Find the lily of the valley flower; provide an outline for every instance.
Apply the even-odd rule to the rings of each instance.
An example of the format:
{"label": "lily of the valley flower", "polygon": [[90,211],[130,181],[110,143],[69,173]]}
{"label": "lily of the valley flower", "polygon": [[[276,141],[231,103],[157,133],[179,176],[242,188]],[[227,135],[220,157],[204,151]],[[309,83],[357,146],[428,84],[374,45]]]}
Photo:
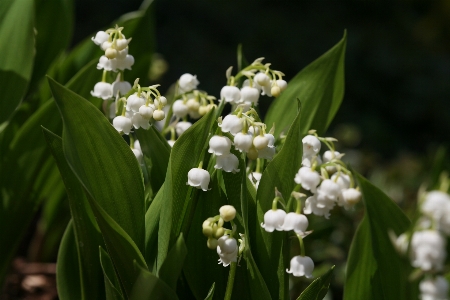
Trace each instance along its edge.
{"label": "lily of the valley flower", "polygon": [[130,132],[132,127],[132,123],[130,119],[124,116],[118,116],[113,119],[113,125],[115,129],[119,132],[123,132],[123,133],[128,135]]}
{"label": "lily of the valley flower", "polygon": [[239,161],[237,157],[233,154],[231,153],[227,153],[229,154],[219,155],[221,156],[216,156],[216,164],[213,168],[220,169],[221,169],[226,172],[230,172],[234,173],[239,172],[238,165],[239,167]]}
{"label": "lily of the valley flower", "polygon": [[113,97],[113,88],[111,84],[109,83],[103,82],[99,82],[95,84],[94,89],[91,93],[92,96],[103,99],[103,100],[107,100]]}
{"label": "lily of the valley flower", "polygon": [[252,145],[253,140],[253,136],[250,134],[245,134],[241,132],[239,132],[235,135],[234,140],[234,144],[235,148],[241,152],[248,152],[250,148]]}
{"label": "lily of the valley flower", "polygon": [[283,225],[286,214],[285,210],[277,209],[275,210],[271,209],[264,214],[264,223],[261,223],[261,227],[262,227],[268,232],[272,232],[276,229],[278,231],[283,231]]}
{"label": "lily of the valley flower", "polygon": [[189,110],[188,106],[185,104],[184,104],[183,100],[177,100],[173,103],[172,107],[173,113],[176,117],[181,118],[185,117],[188,114]]}
{"label": "lily of the valley flower", "polygon": [[178,83],[179,85],[180,92],[183,93],[191,91],[197,88],[199,82],[196,77],[196,76],[193,75],[188,73],[184,73],[180,78]]}
{"label": "lily of the valley flower", "polygon": [[302,186],[305,190],[309,190],[313,193],[315,193],[316,189],[320,182],[320,174],[308,167],[301,167],[298,172],[295,176],[294,180],[297,184],[301,184]]}
{"label": "lily of the valley flower", "polygon": [[188,180],[187,184],[191,186],[195,187],[199,189],[201,188],[203,191],[207,191],[210,180],[210,176],[209,172],[203,169],[199,168],[192,168],[188,173]]}
{"label": "lily of the valley flower", "polygon": [[208,151],[210,153],[212,153],[218,156],[225,155],[230,153],[231,145],[231,141],[228,137],[224,136],[222,136],[214,135],[209,141],[209,147],[210,147]]}
{"label": "lily of the valley flower", "polygon": [[421,300],[444,300],[448,299],[448,295],[449,285],[448,281],[442,276],[436,276],[435,278],[431,278],[425,279],[420,282],[419,287],[421,294]]}
{"label": "lily of the valley flower", "polygon": [[312,135],[307,135],[302,139],[303,147],[303,156],[307,157],[311,157],[317,155],[319,152],[321,148],[321,144],[318,138]]}
{"label": "lily of the valley flower", "polygon": [[219,259],[219,264],[223,264],[224,267],[226,267],[232,262],[237,262],[237,257],[239,248],[238,247],[236,239],[232,238],[231,238],[227,235],[225,235],[218,239],[218,241],[217,252],[220,258]]}
{"label": "lily of the valley flower", "polygon": [[282,227],[284,231],[289,231],[294,230],[297,234],[301,234],[305,232],[308,226],[308,220],[305,215],[292,212],[290,212],[285,216],[284,221]]}
{"label": "lily of the valley flower", "polygon": [[415,231],[411,240],[411,247],[413,260],[412,261],[412,265],[425,271],[430,271],[432,270],[439,271],[443,269],[443,265],[446,257],[446,252],[445,248],[446,244],[446,241],[443,237],[438,231],[432,230]]}
{"label": "lily of the valley flower", "polygon": [[222,132],[229,132],[234,135],[242,131],[243,127],[243,123],[241,119],[235,115],[227,115],[219,125],[221,128]]}
{"label": "lily of the valley flower", "polygon": [[286,269],[286,272],[293,275],[297,277],[304,276],[308,278],[312,278],[312,273],[314,269],[314,263],[312,259],[310,257],[306,256],[302,256],[298,255],[300,256],[295,256],[291,259],[290,264],[290,270]]}
{"label": "lily of the valley flower", "polygon": [[241,97],[241,94],[240,89],[234,86],[224,86],[221,90],[220,95],[222,100],[223,98],[226,102],[237,103],[240,101]]}

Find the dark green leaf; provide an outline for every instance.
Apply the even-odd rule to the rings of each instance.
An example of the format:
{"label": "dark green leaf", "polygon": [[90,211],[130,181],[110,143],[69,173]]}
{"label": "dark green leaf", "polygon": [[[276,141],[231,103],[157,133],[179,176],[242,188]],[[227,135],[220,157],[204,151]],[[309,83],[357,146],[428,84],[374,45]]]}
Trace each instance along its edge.
{"label": "dark green leaf", "polygon": [[365,206],[365,216],[358,229],[352,243],[347,264],[346,281],[344,291],[344,299],[411,299],[407,293],[412,289],[408,284],[408,276],[411,271],[411,266],[407,260],[401,260],[393,246],[388,234],[390,230],[398,235],[407,231],[410,225],[410,221],[395,203],[381,191],[357,173],[356,176],[362,193]]}
{"label": "dark green leaf", "polygon": [[256,208],[257,218],[256,223],[249,223],[251,233],[255,232],[255,238],[249,242],[252,244],[252,249],[259,249],[253,253],[255,260],[268,287],[273,299],[289,299],[288,278],[285,269],[289,262],[289,244],[287,240],[287,236],[285,232],[276,232],[268,233],[259,225],[264,222],[264,213],[272,208],[272,202],[275,196],[275,187],[281,192],[286,201],[290,196],[295,186],[294,177],[301,165],[302,149],[301,117],[299,111],[287,135],[285,143],[281,150],[267,166],[262,176],[257,192],[256,199],[257,199]]}
{"label": "dark green leaf", "polygon": [[144,191],[140,166],[128,145],[113,127],[108,120],[96,107],[86,100],[53,80],[49,78],[49,83],[63,120],[63,148],[66,159],[76,175],[85,188],[99,204],[125,231],[132,239],[140,250],[144,252],[144,238],[145,230],[144,226],[145,206]]}
{"label": "dark green leaf", "polygon": [[156,262],[157,258],[158,242],[158,235],[161,207],[164,201],[163,194],[163,190],[164,186],[163,185],[155,197],[146,213],[145,218],[145,259],[149,268],[153,272],[151,273],[156,273],[158,267]]}
{"label": "dark green leaf", "polygon": [[168,286],[164,282],[144,268],[139,264],[135,262],[134,266],[139,275],[137,279],[131,295],[129,299],[132,300],[151,300],[155,299],[168,300],[174,300],[178,299],[176,293]]}
{"label": "dark green leaf", "polygon": [[33,67],[34,55],[34,5],[33,1],[27,0],[2,0],[0,4],[0,40],[3,41],[0,45],[0,94],[2,97],[0,101],[0,124],[8,120],[11,115],[18,106],[22,98],[25,94],[27,86],[31,77]]}
{"label": "dark green leaf", "polygon": [[61,300],[69,299],[82,299],[82,290],[80,280],[81,275],[79,271],[79,261],[74,230],[72,220],[67,227],[60,245],[57,261],[58,261],[56,273],[58,295]]}
{"label": "dark green leaf", "polygon": [[333,266],[329,271],[320,277],[314,280],[301,294],[297,299],[298,300],[320,300],[324,298],[328,291],[332,277],[333,271],[335,266]]}
{"label": "dark green leaf", "polygon": [[109,300],[122,300],[123,298],[121,291],[120,286],[113,264],[109,255],[100,245],[99,249],[99,253],[100,261],[103,272],[105,285],[106,299]]}
{"label": "dark green leaf", "polygon": [[79,257],[79,271],[81,275],[81,289],[82,299],[97,299],[102,297],[102,279],[98,255],[98,246],[103,244],[102,238],[96,223],[94,219],[92,211],[86,198],[82,186],[71,170],[65,159],[63,151],[61,138],[52,133],[44,128],[43,132],[60,172],[65,185],[69,201],[70,208],[73,220],[73,225],[76,238]]}
{"label": "dark green leaf", "polygon": [[187,253],[187,250],[183,236],[183,234],[181,233],[175,244],[169,252],[165,260],[158,273],[158,277],[166,283],[170,287],[174,290],[176,290],[176,286],[179,275],[180,276]]}
{"label": "dark green leaf", "polygon": [[296,114],[295,108],[296,106],[295,99],[299,98],[302,104],[302,116],[301,133],[305,134],[311,129],[316,129],[320,135],[324,133],[334,117],[342,101],[344,93],[344,65],[346,42],[346,32],[344,32],[344,36],[340,42],[316,60],[307,66],[294,77],[289,83],[286,89],[273,103],[269,109],[265,121],[266,124],[276,124],[275,136],[278,136],[281,132],[285,132],[295,118]]}

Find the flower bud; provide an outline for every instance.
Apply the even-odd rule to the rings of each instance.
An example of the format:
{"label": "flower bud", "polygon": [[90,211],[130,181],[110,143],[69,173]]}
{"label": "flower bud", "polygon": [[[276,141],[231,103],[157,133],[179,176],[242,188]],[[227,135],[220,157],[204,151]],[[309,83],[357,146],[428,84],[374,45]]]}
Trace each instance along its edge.
{"label": "flower bud", "polygon": [[198,86],[199,82],[196,77],[188,73],[186,73],[181,76],[178,82],[181,94],[182,93],[188,92],[194,89]]}
{"label": "flower bud", "polygon": [[236,215],[236,210],[233,206],[229,205],[224,205],[220,209],[219,208],[220,216],[225,222],[228,222],[234,219]]}
{"label": "flower bud", "polygon": [[199,102],[194,99],[189,99],[186,103],[186,105],[190,111],[198,111],[200,106]]}
{"label": "flower bud", "polygon": [[139,97],[136,92],[135,94],[130,95],[127,99],[126,108],[128,111],[139,112],[140,107],[144,105],[145,105],[146,100],[142,97]]}
{"label": "flower bud", "polygon": [[172,106],[172,110],[174,115],[179,118],[182,118],[186,116],[188,112],[188,106],[185,104],[184,104],[183,100],[176,100],[173,104]]}
{"label": "flower bud", "polygon": [[269,143],[269,139],[268,138],[264,136],[258,135],[253,140],[253,144],[257,150],[259,150],[267,147]]}
{"label": "flower bud", "polygon": [[128,39],[128,40],[124,38],[120,39],[117,39],[116,42],[116,46],[117,50],[124,50],[128,45],[131,40],[132,39]]}
{"label": "flower bud", "polygon": [[148,120],[152,118],[154,112],[153,108],[149,106],[144,105],[139,108],[139,114],[144,118]]}
{"label": "flower bud", "polygon": [[192,127],[192,123],[188,122],[179,122],[175,125],[175,129],[178,136],[182,135],[191,125]]}
{"label": "flower bud", "polygon": [[218,239],[224,235],[225,231],[223,227],[218,227],[214,234],[214,236],[217,240]]}
{"label": "flower bud", "polygon": [[281,91],[281,90],[278,86],[274,86],[271,88],[271,92],[272,96],[277,97],[280,95]]}
{"label": "flower bud", "polygon": [[107,48],[105,52],[105,56],[110,59],[112,59],[116,58],[117,54],[117,50],[113,48]]}
{"label": "flower bud", "polygon": [[162,106],[168,105],[167,104],[167,98],[163,96],[160,96],[158,99]]}
{"label": "flower bud", "polygon": [[198,111],[201,116],[205,115],[209,110],[208,106],[200,106]]}
{"label": "flower bud", "polygon": [[248,151],[247,153],[247,157],[250,159],[255,160],[258,158],[258,152],[253,145]]}
{"label": "flower bud", "polygon": [[98,31],[100,32],[97,32],[96,36],[91,38],[91,39],[95,44],[100,46],[101,45],[109,39],[109,34],[103,31]]}
{"label": "flower bud", "polygon": [[285,90],[287,86],[287,82],[286,81],[281,79],[282,80],[277,80],[276,83],[278,87],[279,87],[281,92]]}
{"label": "flower bud", "polygon": [[213,250],[217,248],[218,246],[218,240],[214,238],[208,238],[207,245],[209,249]]}
{"label": "flower bud", "polygon": [[101,48],[104,52],[105,51],[109,48],[111,48],[112,44],[111,42],[107,41],[106,41],[101,44]]}
{"label": "flower bud", "polygon": [[164,119],[165,118],[165,114],[164,111],[158,109],[153,112],[153,117],[156,121],[160,121]]}
{"label": "flower bud", "polygon": [[270,78],[264,73],[260,72],[255,75],[254,79],[261,87],[266,86],[270,84]]}
{"label": "flower bud", "polygon": [[202,229],[203,234],[207,237],[211,237],[213,234],[213,230],[211,226],[206,226],[205,228],[205,225]]}

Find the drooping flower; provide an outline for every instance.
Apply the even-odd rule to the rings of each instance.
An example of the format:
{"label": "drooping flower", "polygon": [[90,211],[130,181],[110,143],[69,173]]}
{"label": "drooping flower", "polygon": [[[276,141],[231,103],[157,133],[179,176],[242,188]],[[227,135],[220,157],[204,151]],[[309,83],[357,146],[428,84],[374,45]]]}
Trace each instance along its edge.
{"label": "drooping flower", "polygon": [[145,100],[142,96],[138,96],[137,93],[134,93],[127,98],[126,108],[128,111],[139,112],[140,107],[144,105],[146,101]]}
{"label": "drooping flower", "polygon": [[180,91],[182,93],[188,92],[193,90],[196,89],[199,83],[199,82],[196,77],[196,76],[193,75],[188,73],[184,73],[180,78],[178,82]]}
{"label": "drooping flower", "polygon": [[227,115],[219,126],[224,133],[229,132],[234,135],[242,131],[243,127],[243,123],[241,119],[235,115]]}
{"label": "drooping flower", "polygon": [[283,227],[282,227],[286,213],[285,211],[280,209],[275,209],[277,210],[269,209],[264,215],[264,223],[261,223],[261,227],[262,227],[268,232],[272,232],[276,229],[278,231],[283,231]]}
{"label": "drooping flower", "polygon": [[132,87],[130,83],[126,81],[114,81],[112,85],[112,92],[113,96],[117,96],[118,91],[121,96],[125,95],[130,91]]}
{"label": "drooping flower", "polygon": [[220,258],[219,259],[219,264],[221,264],[225,267],[226,267],[232,262],[237,262],[238,248],[236,240],[237,239],[231,238],[227,235],[223,235],[222,237],[218,239],[218,241],[217,252]]}
{"label": "drooping flower", "polygon": [[305,202],[305,206],[303,210],[304,214],[310,214],[312,213],[319,216],[323,216],[327,219],[329,218],[330,214],[330,210],[335,206],[335,202],[333,201],[326,202],[319,206],[317,196],[316,194],[312,196],[307,198]]}
{"label": "drooping flower", "polygon": [[426,215],[434,219],[439,230],[443,231],[445,234],[450,235],[450,196],[444,192],[438,191],[432,191],[427,193],[424,201],[421,207],[421,211]]}
{"label": "drooping flower", "polygon": [[303,156],[307,157],[311,157],[317,155],[319,152],[321,148],[321,144],[318,138],[312,135],[307,135],[302,139],[303,147]]}
{"label": "drooping flower", "polygon": [[104,100],[108,100],[108,99],[112,98],[113,94],[113,88],[111,84],[109,83],[103,82],[99,82],[95,84],[93,91],[91,91],[91,95],[95,97],[100,98]]}
{"label": "drooping flower", "polygon": [[258,102],[260,91],[256,88],[247,86],[243,86],[240,91],[241,97],[240,101],[243,102],[251,103],[255,103],[255,106]]}
{"label": "drooping flower", "polygon": [[119,132],[123,132],[123,133],[128,135],[130,132],[132,127],[132,123],[130,119],[124,116],[118,116],[113,119],[113,125],[115,129]]}
{"label": "drooping flower", "polygon": [[209,141],[209,148],[208,152],[219,156],[231,153],[230,152],[231,146],[231,141],[228,137],[224,136],[222,136],[214,135]]}
{"label": "drooping flower", "polygon": [[420,296],[422,300],[444,300],[448,299],[448,295],[449,285],[447,280],[442,276],[437,276],[434,278],[430,278],[422,280],[419,285],[421,296]]}
{"label": "drooping flower", "polygon": [[258,150],[258,158],[260,158],[270,160],[272,159],[276,152],[276,149],[274,147],[270,147],[268,146],[262,149]]}
{"label": "drooping flower", "polygon": [[241,94],[240,89],[234,86],[224,86],[221,90],[220,95],[222,100],[223,98],[226,102],[237,103],[240,101],[241,97]]}
{"label": "drooping flower", "polygon": [[298,172],[295,176],[294,180],[297,184],[301,184],[302,186],[305,190],[309,190],[313,193],[315,193],[316,189],[320,182],[320,174],[308,167],[301,167]]}
{"label": "drooping flower", "polygon": [[348,210],[358,203],[361,200],[362,196],[361,192],[358,190],[353,188],[349,188],[342,191],[341,195],[338,198],[338,205],[340,206],[344,206],[344,208]]}
{"label": "drooping flower", "polygon": [[282,227],[284,231],[288,231],[293,230],[297,233],[300,234],[305,232],[308,226],[308,220],[305,215],[292,212],[290,212],[285,216],[284,221]]}
{"label": "drooping flower", "polygon": [[265,136],[257,135],[259,136],[254,137],[253,142],[253,144],[257,150],[259,150],[263,149],[267,147],[269,143],[269,139]]}
{"label": "drooping flower", "polygon": [[234,144],[235,148],[241,152],[248,152],[250,148],[252,145],[253,140],[253,136],[250,134],[245,134],[241,132],[239,132],[235,135],[234,140]]}
{"label": "drooping flower", "polygon": [[138,129],[138,128],[142,127],[144,129],[148,129],[150,126],[149,120],[142,117],[143,116],[139,113],[134,113],[131,119],[131,120],[133,124],[134,128]]}
{"label": "drooping flower", "polygon": [[308,278],[312,278],[312,273],[314,269],[314,263],[310,257],[306,256],[302,256],[298,255],[300,256],[295,256],[291,259],[290,264],[290,270],[286,269],[286,272],[293,275],[297,277],[304,276]]}
{"label": "drooping flower", "polygon": [[270,78],[265,73],[259,72],[261,73],[257,73],[254,78],[255,82],[262,87],[270,85]]}
{"label": "drooping flower", "polygon": [[443,265],[446,257],[446,251],[445,249],[446,241],[443,237],[438,231],[431,230],[415,231],[411,239],[412,261],[412,265],[425,271],[430,271],[432,270],[439,271],[443,269]]}
{"label": "drooping flower", "polygon": [[183,100],[177,100],[173,103],[172,107],[173,113],[176,117],[181,118],[185,117],[188,114],[189,110],[188,106],[185,104],[184,104]]}
{"label": "drooping flower", "polygon": [[199,189],[201,188],[203,191],[207,191],[210,180],[210,176],[209,172],[203,169],[199,168],[192,168],[188,173],[188,180],[187,185],[189,185],[195,187]]}
{"label": "drooping flower", "polygon": [[234,173],[239,172],[240,169],[238,169],[239,165],[239,163],[238,159],[234,154],[230,153],[222,155],[216,157],[216,165],[213,167],[216,169],[221,169],[226,172],[230,172]]}
{"label": "drooping flower", "polygon": [[236,209],[231,205],[224,205],[219,209],[220,217],[226,222],[228,222],[234,219],[236,215]]}
{"label": "drooping flower", "polygon": [[181,136],[188,128],[192,126],[192,123],[188,122],[179,122],[175,125],[175,129],[178,136]]}
{"label": "drooping flower", "polygon": [[96,33],[95,37],[92,37],[91,39],[95,44],[99,46],[103,44],[104,42],[108,41],[109,37],[109,34],[103,31],[100,31]]}

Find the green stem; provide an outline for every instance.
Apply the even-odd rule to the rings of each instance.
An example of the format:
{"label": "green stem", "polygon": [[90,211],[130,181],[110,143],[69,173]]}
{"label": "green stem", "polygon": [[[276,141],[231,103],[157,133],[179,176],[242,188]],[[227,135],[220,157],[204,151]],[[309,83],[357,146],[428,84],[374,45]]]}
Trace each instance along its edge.
{"label": "green stem", "polygon": [[235,262],[231,262],[230,268],[227,285],[225,296],[224,300],[230,300],[232,294],[235,276],[237,263]]}
{"label": "green stem", "polygon": [[299,240],[300,248],[300,255],[304,257],[305,255],[305,249],[303,239],[301,236],[302,235],[297,234],[298,240]]}

